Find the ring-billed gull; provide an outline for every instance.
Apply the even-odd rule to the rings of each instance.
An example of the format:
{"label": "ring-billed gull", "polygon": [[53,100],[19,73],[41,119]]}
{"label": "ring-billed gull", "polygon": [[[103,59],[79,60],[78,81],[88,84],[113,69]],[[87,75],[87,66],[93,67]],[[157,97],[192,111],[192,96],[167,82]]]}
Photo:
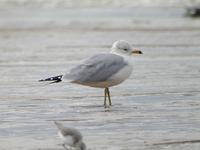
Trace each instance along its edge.
{"label": "ring-billed gull", "polygon": [[110,107],[112,105],[111,100],[111,98],[109,88],[110,87],[117,85],[121,83],[129,77],[132,72],[133,67],[130,58],[133,54],[143,54],[140,50],[132,48],[132,46],[127,42],[123,40],[120,40],[113,43],[110,53],[103,53],[97,54],[87,59],[78,65],[73,68],[67,73],[64,75],[60,75],[40,80],[38,81],[48,81],[59,82],[63,80],[64,79],[69,81],[73,83],[79,84],[92,87],[100,88],[104,88],[104,107],[107,107],[106,102],[108,96],[109,103]]}
{"label": "ring-billed gull", "polygon": [[75,128],[64,127],[61,123],[55,122],[56,125],[58,129],[58,134],[62,140],[63,142],[63,147],[67,150],[72,150],[70,149],[77,150],[86,150],[86,146],[84,142],[83,141],[82,142],[83,138],[81,134],[78,130],[74,129]]}

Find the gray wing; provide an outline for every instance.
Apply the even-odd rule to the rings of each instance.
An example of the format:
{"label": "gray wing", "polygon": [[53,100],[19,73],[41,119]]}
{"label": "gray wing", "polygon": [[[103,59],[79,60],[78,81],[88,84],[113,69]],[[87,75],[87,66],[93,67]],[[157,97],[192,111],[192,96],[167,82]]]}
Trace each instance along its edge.
{"label": "gray wing", "polygon": [[126,65],[128,64],[124,61],[123,57],[113,54],[107,53],[109,54],[98,54],[91,57],[82,63],[75,67],[71,69],[69,73],[65,75],[66,80],[67,79],[70,79],[74,81],[85,82],[98,82],[105,81],[109,78],[114,74],[116,73]]}

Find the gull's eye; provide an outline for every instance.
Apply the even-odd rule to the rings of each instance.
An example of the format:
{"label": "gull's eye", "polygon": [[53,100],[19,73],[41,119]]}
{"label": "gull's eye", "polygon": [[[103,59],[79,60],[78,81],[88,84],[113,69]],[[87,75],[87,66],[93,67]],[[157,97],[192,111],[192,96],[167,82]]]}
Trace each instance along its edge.
{"label": "gull's eye", "polygon": [[129,50],[125,48],[124,51],[128,51]]}

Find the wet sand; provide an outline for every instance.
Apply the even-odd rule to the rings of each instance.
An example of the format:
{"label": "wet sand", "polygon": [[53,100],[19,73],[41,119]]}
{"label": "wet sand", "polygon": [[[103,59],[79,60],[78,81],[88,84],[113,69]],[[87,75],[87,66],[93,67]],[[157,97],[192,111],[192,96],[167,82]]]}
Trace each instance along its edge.
{"label": "wet sand", "polygon": [[[94,150],[172,150],[199,150],[200,142],[183,142],[187,141],[200,140],[200,53],[200,19],[184,18],[184,8],[170,8],[163,11],[159,8],[131,9],[82,9],[43,9],[33,10],[20,8],[11,10],[5,9],[0,12],[0,74],[1,78],[0,91],[0,150],[58,150],[62,149],[53,120],[60,121],[67,126],[73,126],[80,130],[84,136],[84,140],[88,147]],[[60,83],[50,85],[37,82],[41,78],[64,73],[68,69],[78,63],[78,61],[99,52],[108,52],[112,42],[123,38],[144,51],[144,55],[133,59],[134,69],[132,76],[124,83],[111,89],[113,105],[110,109],[103,109],[103,90],[71,84]]]}

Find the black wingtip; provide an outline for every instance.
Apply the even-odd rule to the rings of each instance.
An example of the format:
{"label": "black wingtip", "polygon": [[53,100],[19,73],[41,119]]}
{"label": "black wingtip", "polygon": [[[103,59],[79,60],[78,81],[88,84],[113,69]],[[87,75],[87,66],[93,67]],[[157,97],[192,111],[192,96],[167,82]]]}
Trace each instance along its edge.
{"label": "black wingtip", "polygon": [[54,81],[51,83],[55,83],[63,81],[62,80],[63,75],[60,75],[56,76],[44,79],[38,80],[39,82],[48,81]]}

